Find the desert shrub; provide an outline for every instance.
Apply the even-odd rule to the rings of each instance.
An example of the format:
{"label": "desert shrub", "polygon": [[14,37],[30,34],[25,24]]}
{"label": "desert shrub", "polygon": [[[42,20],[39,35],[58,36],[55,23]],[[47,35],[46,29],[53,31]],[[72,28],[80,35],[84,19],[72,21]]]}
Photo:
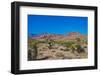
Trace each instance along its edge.
{"label": "desert shrub", "polygon": [[81,39],[80,38],[76,38],[77,43],[78,42],[81,42]]}
{"label": "desert shrub", "polygon": [[55,41],[54,43],[60,45],[62,45],[66,42],[64,41]]}
{"label": "desert shrub", "polygon": [[62,48],[60,48],[60,50],[65,50]]}
{"label": "desert shrub", "polygon": [[76,44],[72,44],[71,49],[73,53],[74,53],[77,48],[76,47],[77,44],[75,43]]}
{"label": "desert shrub", "polygon": [[37,58],[37,55],[38,53],[36,45],[32,46],[34,47],[28,49],[28,60],[33,60]]}
{"label": "desert shrub", "polygon": [[32,49],[34,49],[34,59],[38,58],[37,57],[38,52],[37,47],[37,45],[33,45]]}
{"label": "desert shrub", "polygon": [[70,51],[70,48],[67,48],[62,51]]}
{"label": "desert shrub", "polygon": [[87,48],[87,46],[84,46],[84,48]]}
{"label": "desert shrub", "polygon": [[42,48],[43,51],[47,51],[48,47],[45,46],[43,47]]}
{"label": "desert shrub", "polygon": [[52,49],[52,47],[55,43],[55,41],[51,39],[47,39],[47,42],[49,46],[47,47],[50,49]]}
{"label": "desert shrub", "polygon": [[56,52],[54,49],[52,52]]}
{"label": "desert shrub", "polygon": [[46,43],[46,39],[42,40],[38,41],[41,43]]}
{"label": "desert shrub", "polygon": [[66,41],[68,42],[64,42],[63,45],[67,47],[71,47],[73,43],[74,45],[74,42],[72,41]]}
{"label": "desert shrub", "polygon": [[42,51],[43,49],[42,48],[38,48],[38,51]]}
{"label": "desert shrub", "polygon": [[40,53],[38,54],[42,56],[43,54],[44,53]]}
{"label": "desert shrub", "polygon": [[79,53],[85,52],[85,49],[81,47],[83,46],[77,44],[76,47],[77,49],[75,50]]}
{"label": "desert shrub", "polygon": [[75,43],[71,41],[66,41],[68,42],[64,42],[63,45],[64,46],[66,47],[65,51],[69,51],[73,49],[72,47],[73,43],[74,45]]}
{"label": "desert shrub", "polygon": [[30,48],[33,48],[33,46],[38,44],[39,42],[39,41],[35,39],[32,39],[28,41],[28,44]]}
{"label": "desert shrub", "polygon": [[88,44],[87,43],[87,39],[85,38],[86,39],[82,39],[82,43]]}
{"label": "desert shrub", "polygon": [[31,49],[28,49],[28,60],[32,60],[33,58]]}
{"label": "desert shrub", "polygon": [[64,57],[64,54],[59,52],[55,54],[57,55],[55,56],[60,57]]}
{"label": "desert shrub", "polygon": [[61,49],[59,50],[64,51],[69,51],[69,48],[63,46],[59,48]]}
{"label": "desert shrub", "polygon": [[[37,58],[38,51],[37,48],[38,41],[34,39],[30,39],[32,40],[29,40],[28,44],[29,43],[28,45],[30,46],[27,48],[31,48],[28,50],[28,54],[30,59],[33,60]],[[31,57],[32,58],[30,58],[30,57]]]}

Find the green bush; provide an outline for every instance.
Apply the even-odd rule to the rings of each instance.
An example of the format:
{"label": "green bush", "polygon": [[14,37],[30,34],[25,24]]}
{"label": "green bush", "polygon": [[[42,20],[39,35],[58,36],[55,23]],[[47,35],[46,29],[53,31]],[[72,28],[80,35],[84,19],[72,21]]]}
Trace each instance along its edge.
{"label": "green bush", "polygon": [[75,50],[79,53],[85,52],[85,51],[84,47],[83,49],[81,45],[76,45],[77,50]]}

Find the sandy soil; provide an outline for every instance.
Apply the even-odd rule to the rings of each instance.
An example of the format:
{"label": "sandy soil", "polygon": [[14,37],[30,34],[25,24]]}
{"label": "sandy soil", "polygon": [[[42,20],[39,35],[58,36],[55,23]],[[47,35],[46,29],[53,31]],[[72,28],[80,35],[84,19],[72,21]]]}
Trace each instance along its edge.
{"label": "sandy soil", "polygon": [[38,50],[37,59],[45,58],[50,60],[51,58],[51,60],[54,59],[52,60],[57,59],[78,59],[87,58],[87,53],[88,55],[87,50],[85,52],[81,53],[74,52],[73,54],[72,50],[65,51],[66,47],[60,45],[56,45],[56,44],[50,49],[48,48],[48,44],[45,44],[41,43],[39,44],[38,45]]}

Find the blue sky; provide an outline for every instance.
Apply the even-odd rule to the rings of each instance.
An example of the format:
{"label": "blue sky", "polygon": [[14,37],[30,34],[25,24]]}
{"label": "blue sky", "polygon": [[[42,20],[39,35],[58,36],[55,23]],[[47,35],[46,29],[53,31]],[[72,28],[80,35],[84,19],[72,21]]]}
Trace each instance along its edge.
{"label": "blue sky", "polygon": [[45,33],[60,34],[65,34],[71,32],[80,32],[82,34],[87,35],[88,33],[88,17],[79,17],[75,16],[77,17],[73,16],[58,16],[44,15],[28,15],[28,33],[31,34],[38,34]]}

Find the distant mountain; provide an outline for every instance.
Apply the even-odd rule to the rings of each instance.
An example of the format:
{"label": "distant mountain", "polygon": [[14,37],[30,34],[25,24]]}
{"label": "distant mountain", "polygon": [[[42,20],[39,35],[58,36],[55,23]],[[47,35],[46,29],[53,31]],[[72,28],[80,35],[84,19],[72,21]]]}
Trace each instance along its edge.
{"label": "distant mountain", "polygon": [[43,39],[47,38],[57,40],[69,40],[79,38],[86,38],[86,36],[81,34],[82,33],[76,32],[71,32],[66,35],[56,34],[43,33],[41,34],[34,34],[30,35],[30,38],[33,39]]}
{"label": "distant mountain", "polygon": [[69,35],[67,36],[78,36],[82,35],[78,32],[71,32],[67,34]]}
{"label": "distant mountain", "polygon": [[69,34],[68,32],[67,38],[72,39],[81,38],[85,38],[87,36],[80,34],[82,33],[76,32],[70,32]]}

